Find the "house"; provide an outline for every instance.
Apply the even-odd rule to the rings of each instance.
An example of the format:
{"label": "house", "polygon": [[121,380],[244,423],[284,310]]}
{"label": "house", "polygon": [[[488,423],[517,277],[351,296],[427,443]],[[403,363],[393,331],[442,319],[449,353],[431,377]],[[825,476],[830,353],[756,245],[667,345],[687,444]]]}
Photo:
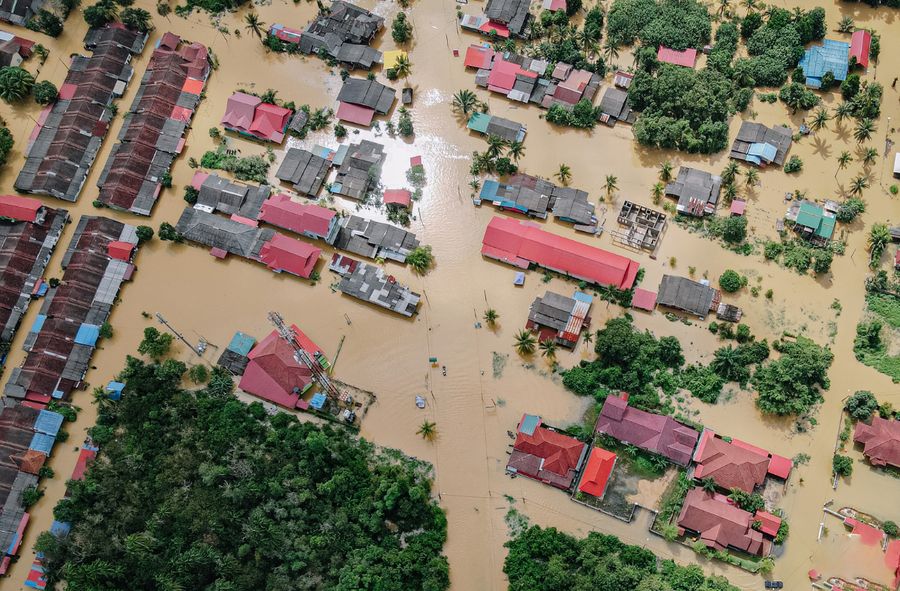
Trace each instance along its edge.
{"label": "house", "polygon": [[721,190],[722,181],[721,177],[713,175],[705,171],[688,167],[681,166],[676,179],[665,186],[665,196],[674,197],[678,199],[676,209],[679,213],[699,217],[714,214]]}
{"label": "house", "polygon": [[337,175],[330,189],[331,193],[358,200],[364,200],[370,190],[374,188],[380,178],[382,164],[386,156],[382,145],[368,140],[363,140],[358,144],[342,145],[334,159],[334,163],[338,165]]}
{"label": "house", "polygon": [[721,296],[719,291],[709,286],[684,277],[679,277],[665,274],[660,282],[657,299],[658,304],[690,313],[701,319],[705,318],[709,312],[717,309]]}
{"label": "house", "polygon": [[634,288],[634,295],[632,301],[632,307],[646,311],[651,312],[655,309],[656,303],[657,293],[640,288]]}
{"label": "house", "polygon": [[463,29],[491,37],[496,37],[502,39],[508,39],[510,36],[510,30],[504,25],[499,23],[493,22],[485,16],[479,15],[475,15],[463,14],[459,20],[459,26]]}
{"label": "house", "polygon": [[567,11],[567,4],[566,0],[543,0],[542,5],[542,10],[557,11]]}
{"label": "house", "polygon": [[384,115],[389,113],[396,98],[395,90],[376,81],[362,78],[347,77],[337,97],[339,104],[336,115],[339,120],[346,121],[360,125],[369,126],[375,114]]}
{"label": "house", "polygon": [[689,48],[681,51],[674,50],[661,45],[658,47],[657,60],[660,62],[690,68],[694,68],[697,56],[697,50],[693,48]]}
{"label": "house", "polygon": [[861,66],[866,69],[869,64],[869,55],[872,38],[871,32],[863,29],[859,29],[852,34],[849,52],[851,62]]}
{"label": "house", "polygon": [[488,0],[485,10],[485,16],[493,23],[504,25],[513,36],[522,37],[524,34],[531,18],[529,11],[529,0]]}
{"label": "house", "polygon": [[381,258],[392,260],[402,263],[406,263],[406,258],[419,244],[415,234],[403,229],[384,222],[375,221],[356,216],[351,216],[341,219],[336,237],[332,245],[339,249],[372,259]]}
{"label": "house", "polygon": [[[289,409],[300,408],[305,410],[308,406],[302,398],[303,394],[313,385],[313,373],[311,369],[296,358],[294,348],[281,337],[277,330],[273,330],[270,334],[257,344],[247,355],[249,361],[238,385],[239,389],[265,400]],[[295,324],[290,327],[296,336],[303,334]],[[304,334],[303,339],[312,343]]]}
{"label": "house", "polygon": [[20,65],[26,57],[30,56],[32,43],[4,31],[0,31],[0,67],[15,67]]}
{"label": "house", "polygon": [[335,253],[329,266],[330,270],[341,276],[337,289],[343,293],[355,298],[378,306],[410,318],[416,313],[419,302],[421,298],[420,294],[413,292],[408,287],[397,282],[393,276],[387,274],[380,267],[355,260],[343,255]]}
{"label": "house", "polygon": [[578,492],[592,496],[598,499],[602,499],[604,495],[617,459],[616,454],[607,450],[597,447],[591,449],[584,471],[582,472],[581,479],[578,485]]}
{"label": "house", "polygon": [[782,522],[782,518],[778,516],[762,510],[756,510],[753,517],[753,521],[759,523],[757,529],[766,535],[775,538],[777,535]]}
{"label": "house", "polygon": [[516,437],[506,468],[508,474],[525,476],[564,490],[570,489],[585,459],[587,447],[584,443],[542,425],[540,416],[524,414],[517,428]]}
{"label": "house", "polygon": [[209,213],[217,211],[230,215],[239,215],[245,218],[254,219],[258,217],[262,204],[271,195],[271,188],[267,185],[252,186],[241,183],[233,182],[216,174],[196,172],[192,180],[192,186],[199,191],[195,207]]}
{"label": "house", "polygon": [[80,193],[90,168],[98,153],[112,117],[110,106],[114,98],[121,97],[134,72],[130,62],[133,55],[142,51],[147,35],[114,24],[103,28],[90,30],[84,41],[94,49],[91,57],[76,55],[72,57],[65,80],[59,90],[59,99],[41,112],[26,148],[25,163],[15,181],[14,186],[19,191],[50,196],[74,203]]}
{"label": "house", "polygon": [[279,144],[283,142],[293,111],[290,109],[269,103],[265,103],[258,97],[241,92],[235,92],[228,100],[225,113],[220,122],[226,129],[252,138]]}
{"label": "house", "polygon": [[628,101],[628,97],[627,92],[615,87],[610,87],[606,89],[599,106],[601,115],[600,121],[610,126],[614,126],[616,122],[621,121],[632,125],[636,119],[636,114],[632,111]]}
{"label": "house", "polygon": [[408,209],[410,207],[412,199],[412,193],[407,189],[386,189],[383,193],[382,197],[383,203],[387,206],[395,206]]}
{"label": "house", "polygon": [[605,401],[595,427],[596,432],[608,435],[618,440],[662,456],[683,467],[688,465],[699,437],[699,432],[667,416],[647,412],[629,406],[626,398],[613,395],[608,395]]}
{"label": "house", "polygon": [[166,33],[152,55],[135,98],[125,116],[122,129],[97,183],[100,189],[98,200],[109,207],[141,215],[149,215],[157,200],[163,185],[170,179],[169,171],[174,160],[184,148],[184,137],[200,99],[210,68],[207,47],[198,43],[182,43],[181,38],[171,33]]}
{"label": "house", "polygon": [[769,164],[783,165],[792,142],[792,132],[788,127],[780,126],[769,128],[762,124],[750,121],[743,121],[731,148],[730,157],[763,167]]}
{"label": "house", "polygon": [[763,533],[752,528],[753,515],[729,503],[726,497],[715,493],[709,493],[700,488],[692,488],[687,494],[677,521],[680,533],[690,533],[698,536],[700,541],[712,550],[719,551],[733,549],[757,556],[768,556],[772,543],[765,538]]}
{"label": "house", "polygon": [[511,120],[485,113],[476,112],[472,115],[467,123],[467,128],[483,135],[499,137],[508,142],[523,142],[527,129],[525,125]]}
{"label": "house", "polygon": [[276,178],[292,185],[294,190],[304,196],[315,197],[319,192],[328,175],[333,162],[306,150],[292,147],[288,149],[284,159],[275,174]]}
{"label": "house", "polygon": [[769,456],[755,449],[736,445],[717,436],[712,430],[704,429],[693,458],[695,464],[693,477],[699,480],[710,478],[720,487],[726,490],[737,488],[751,494],[756,487],[763,483],[768,473]]}
{"label": "house", "polygon": [[337,212],[315,204],[301,203],[293,200],[287,195],[279,193],[264,201],[258,219],[263,222],[310,238],[332,243],[338,231],[339,226]]}
{"label": "house", "polygon": [[[566,78],[558,83],[555,90],[552,95],[552,100],[546,98],[544,106],[548,108],[554,103],[560,102],[570,107],[574,105],[584,98],[591,100],[599,87],[599,79],[591,72],[581,69],[573,69]],[[588,93],[587,91],[590,86],[594,88]]]}
{"label": "house", "polygon": [[572,298],[566,297],[553,292],[547,291],[544,296],[535,298],[530,308],[526,329],[537,332],[539,341],[553,340],[559,345],[571,349],[575,346],[582,330],[589,327],[590,323],[589,315],[593,297],[580,291],[575,291]]}
{"label": "house", "polygon": [[634,79],[634,74],[620,70],[615,72],[613,80],[614,86],[627,91]]}
{"label": "house", "polygon": [[276,233],[269,241],[264,244],[260,250],[259,257],[260,261],[266,264],[269,268],[277,273],[284,271],[302,278],[310,278],[321,253],[320,249],[301,241]]}
{"label": "house", "polygon": [[825,39],[821,45],[814,45],[806,50],[798,65],[802,70],[806,78],[806,85],[812,88],[820,88],[825,74],[830,72],[836,81],[844,81],[847,77],[849,66],[850,44],[840,41]]}
{"label": "house", "polygon": [[509,210],[531,217],[546,219],[550,200],[549,191],[542,192],[539,187],[530,188],[521,185],[507,184],[502,184],[497,181],[488,179],[484,181],[479,196],[479,201],[486,201],[494,205],[502,211]]}
{"label": "house", "polygon": [[24,27],[32,18],[36,14],[44,7],[45,0],[34,0],[30,1],[12,0],[0,0],[0,21],[8,22],[15,25]]}
{"label": "house", "polygon": [[502,217],[494,217],[489,223],[483,238],[482,255],[524,269],[534,265],[591,283],[623,289],[632,288],[640,266],[635,260],[541,230],[536,224]]}
{"label": "house", "polygon": [[275,234],[274,230],[258,228],[255,223],[247,223],[244,218],[235,214],[231,220],[197,208],[186,207],[176,225],[176,230],[186,239],[224,252],[253,260],[259,260],[260,252],[265,244],[270,241]]}
{"label": "house", "polygon": [[835,230],[836,216],[834,209],[828,210],[817,204],[806,200],[793,202],[786,214],[785,219],[795,222],[793,228],[796,233],[814,243],[823,245],[829,242]]}
{"label": "house", "polygon": [[863,444],[863,453],[873,466],[892,466],[900,469],[900,421],[883,419],[879,416],[874,416],[869,424],[859,421],[854,429],[853,442]]}
{"label": "house", "polygon": [[274,25],[269,31],[284,42],[298,44],[301,53],[310,54],[324,52],[337,61],[353,68],[371,69],[374,64],[382,61],[382,53],[367,46],[383,27],[384,18],[343,0],[335,0],[327,12],[320,11],[316,17],[297,38],[296,32],[280,25]]}
{"label": "house", "polygon": [[490,69],[495,55],[494,51],[489,45],[473,44],[467,48],[464,60],[464,66],[467,68],[486,69]]}
{"label": "house", "polygon": [[552,211],[554,217],[576,225],[576,229],[588,230],[596,225],[597,221],[594,215],[594,205],[588,202],[588,193],[582,190],[558,186],[544,179],[530,175],[519,173],[510,177],[506,183],[490,180],[485,181],[476,204],[485,200],[502,210],[510,210],[532,217],[546,219],[548,212]]}

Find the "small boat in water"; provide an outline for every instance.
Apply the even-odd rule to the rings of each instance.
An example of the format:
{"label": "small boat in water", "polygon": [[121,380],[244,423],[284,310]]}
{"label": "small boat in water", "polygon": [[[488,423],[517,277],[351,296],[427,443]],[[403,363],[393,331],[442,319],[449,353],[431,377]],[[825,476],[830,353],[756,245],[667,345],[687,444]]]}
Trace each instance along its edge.
{"label": "small boat in water", "polygon": [[426,401],[424,397],[416,395],[415,400],[416,406],[420,409],[424,409],[426,405]]}

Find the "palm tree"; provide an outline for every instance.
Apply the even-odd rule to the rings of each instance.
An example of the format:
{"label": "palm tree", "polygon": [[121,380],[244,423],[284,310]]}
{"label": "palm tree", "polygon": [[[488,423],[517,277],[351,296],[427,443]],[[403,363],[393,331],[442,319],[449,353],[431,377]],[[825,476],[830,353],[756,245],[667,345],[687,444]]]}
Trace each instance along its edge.
{"label": "palm tree", "polygon": [[737,176],[740,174],[740,170],[738,166],[735,161],[730,161],[723,170],[722,175],[722,179],[723,183],[728,184],[732,184]]}
{"label": "palm tree", "polygon": [[611,199],[612,193],[618,190],[617,182],[618,180],[615,175],[607,175],[605,181],[604,187],[607,194],[607,198]]}
{"label": "palm tree", "polygon": [[403,79],[407,77],[411,74],[411,63],[407,55],[401,54],[396,58],[395,63],[392,69],[393,69],[398,78]]}
{"label": "palm tree", "polygon": [[757,6],[756,0],[743,0],[742,4],[746,8],[748,13],[753,11]]}
{"label": "palm tree", "polygon": [[871,229],[867,241],[868,249],[870,252],[870,268],[876,268],[887,245],[891,240],[890,232],[886,224],[880,223],[875,223]]}
{"label": "palm tree", "polygon": [[875,163],[878,156],[878,150],[872,147],[870,147],[865,150],[864,154],[863,159],[864,166],[868,166]]}
{"label": "palm tree", "polygon": [[659,177],[662,182],[667,183],[671,180],[672,176],[673,166],[670,161],[666,160],[660,166],[659,173]]}
{"label": "palm tree", "polygon": [[491,159],[498,158],[507,144],[506,140],[496,135],[489,135],[487,139],[488,147],[486,152]]}
{"label": "palm tree", "polygon": [[603,45],[603,54],[607,62],[610,62],[619,57],[618,47],[613,43],[609,40]]}
{"label": "palm tree", "polygon": [[[838,170],[842,170],[846,168],[849,163],[853,161],[851,154],[847,151],[843,151],[838,158]],[[837,174],[837,170],[835,176],[835,178]]]}
{"label": "palm tree", "polygon": [[724,186],[724,196],[725,202],[730,204],[737,196],[737,189],[734,183],[729,183]]}
{"label": "palm tree", "polygon": [[664,186],[662,182],[657,182],[653,187],[651,192],[652,196],[652,201],[654,205],[659,204],[664,193]]}
{"label": "palm tree", "polygon": [[854,137],[857,141],[859,143],[869,140],[876,129],[875,123],[869,118],[864,118],[857,122],[854,132]]}
{"label": "palm tree", "polygon": [[861,176],[861,175],[856,177],[851,181],[850,194],[854,196],[858,196],[862,194],[863,190],[869,188],[869,183],[867,177]]}
{"label": "palm tree", "polygon": [[572,173],[570,168],[567,164],[563,163],[559,165],[558,171],[553,175],[564,185],[568,185],[568,184],[572,177]]}
{"label": "palm tree", "polygon": [[428,441],[432,441],[436,438],[437,434],[436,423],[426,420],[425,419],[416,433],[422,436],[422,438]]}
{"label": "palm tree", "polygon": [[593,342],[594,338],[594,333],[590,331],[588,331],[584,333],[583,337],[583,341],[586,346],[588,346]]}
{"label": "palm tree", "polygon": [[835,111],[835,117],[838,122],[843,122],[843,120],[851,116],[853,109],[851,104],[847,102],[842,102],[836,106]]}
{"label": "palm tree", "polygon": [[719,6],[716,14],[720,17],[724,16],[728,10],[730,5],[730,0],[718,0]]}
{"label": "palm tree", "polygon": [[827,108],[823,106],[816,111],[812,120],[811,121],[810,126],[814,131],[818,131],[827,127],[827,123],[831,118]]}
{"label": "palm tree", "polygon": [[466,89],[462,89],[455,93],[452,100],[452,107],[455,111],[460,112],[465,115],[467,115],[474,110],[478,102],[477,97],[473,91]]}
{"label": "palm tree", "polygon": [[496,325],[496,322],[499,318],[499,314],[493,308],[488,308],[484,313],[483,318],[488,326],[493,327]]}
{"label": "palm tree", "polygon": [[524,156],[525,151],[525,147],[523,141],[513,141],[508,144],[508,149],[507,154],[514,162],[518,163],[520,159]]}
{"label": "palm tree", "polygon": [[852,33],[855,29],[855,23],[853,19],[848,16],[844,16],[839,22],[838,27],[838,31],[842,33]]}
{"label": "palm tree", "polygon": [[515,349],[521,356],[530,355],[534,353],[536,345],[536,340],[533,334],[529,331],[522,329],[515,336]]}
{"label": "palm tree", "polygon": [[752,187],[757,185],[759,180],[759,174],[757,170],[753,168],[750,169],[745,172],[745,182],[747,187]]}
{"label": "palm tree", "polygon": [[245,29],[256,35],[260,39],[262,39],[265,28],[265,23],[261,21],[256,13],[251,12],[246,15],[245,16],[244,20],[246,24]]}
{"label": "palm tree", "polygon": [[34,85],[34,78],[31,73],[24,69],[19,67],[8,67],[0,70],[0,98],[9,103],[21,101],[31,93]]}
{"label": "palm tree", "polygon": [[706,477],[708,478],[703,478],[700,482],[702,489],[707,492],[711,493],[715,493],[717,489],[716,483],[714,479],[710,477]]}
{"label": "palm tree", "polygon": [[539,346],[541,352],[541,356],[551,360],[551,361],[555,359],[556,353],[558,346],[554,338],[551,338],[540,341]]}

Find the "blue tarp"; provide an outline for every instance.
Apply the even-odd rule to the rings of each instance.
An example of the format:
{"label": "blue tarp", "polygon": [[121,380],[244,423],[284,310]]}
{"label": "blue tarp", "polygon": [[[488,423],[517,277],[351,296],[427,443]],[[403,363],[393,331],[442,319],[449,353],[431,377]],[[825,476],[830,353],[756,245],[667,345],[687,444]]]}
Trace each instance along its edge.
{"label": "blue tarp", "polygon": [[29,449],[41,452],[48,456],[50,455],[53,446],[55,442],[55,437],[41,433],[35,433],[29,447]]}
{"label": "blue tarp", "polygon": [[52,397],[56,399],[62,399],[64,395],[64,392],[60,390],[54,390],[53,394],[52,392]]}
{"label": "blue tarp", "polygon": [[40,313],[36,318],[31,328],[30,332],[35,333],[40,331],[46,319],[46,316]]}
{"label": "blue tarp", "polygon": [[121,399],[123,390],[125,386],[125,384],[121,382],[114,381],[110,381],[106,388],[107,393],[110,400],[117,401]]}
{"label": "blue tarp", "polygon": [[527,435],[533,435],[536,429],[539,425],[541,421],[540,417],[536,415],[526,414],[523,417],[523,418],[519,427],[519,431]]}
{"label": "blue tarp", "polygon": [[321,393],[318,393],[313,395],[309,403],[311,407],[317,410],[321,410],[327,400],[325,395]]}
{"label": "blue tarp", "polygon": [[39,413],[34,425],[35,431],[55,437],[59,430],[63,421],[63,416],[60,414],[52,411],[42,410]]}
{"label": "blue tarp", "polygon": [[525,280],[525,273],[523,272],[516,272],[514,279],[514,285],[515,285],[519,286],[524,284]]}
{"label": "blue tarp", "polygon": [[588,294],[579,291],[575,291],[573,295],[573,299],[580,302],[591,303],[594,298]]}
{"label": "blue tarp", "polygon": [[236,332],[226,349],[241,355],[247,356],[255,343],[255,339],[251,336],[245,334],[241,332]]}
{"label": "blue tarp", "polygon": [[49,290],[49,286],[47,282],[43,282],[38,288],[34,295],[38,297],[42,297],[46,295],[47,291]]}
{"label": "blue tarp", "polygon": [[50,529],[50,533],[59,538],[63,538],[67,536],[71,529],[71,524],[67,522],[62,522],[54,520],[51,525]]}
{"label": "blue tarp", "polygon": [[99,336],[100,327],[96,325],[86,324],[82,324],[79,328],[74,340],[76,344],[86,345],[91,347],[95,346]]}

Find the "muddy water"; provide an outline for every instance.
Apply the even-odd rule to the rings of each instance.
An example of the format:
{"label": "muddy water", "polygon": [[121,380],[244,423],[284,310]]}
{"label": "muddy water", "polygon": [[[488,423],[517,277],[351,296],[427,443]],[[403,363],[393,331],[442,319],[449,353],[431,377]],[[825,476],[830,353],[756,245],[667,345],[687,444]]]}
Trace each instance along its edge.
{"label": "muddy water", "polygon": [[[512,334],[524,323],[530,301],[548,288],[567,293],[573,286],[555,280],[544,286],[539,273],[530,272],[524,288],[512,287],[513,269],[480,258],[480,238],[494,211],[474,208],[467,194],[469,154],[484,147],[448,109],[453,91],[474,86],[452,49],[463,50],[474,38],[456,31],[454,2],[419,2],[411,11],[417,37],[412,47],[415,142],[379,136],[389,154],[382,182],[387,188],[403,187],[409,156],[423,155],[428,182],[411,227],[423,242],[434,246],[438,266],[423,278],[389,262],[389,271],[425,295],[419,316],[409,321],[330,291],[330,273],[315,287],[242,260],[215,261],[201,248],[153,242],[140,250],[135,280],[124,288],[111,320],[117,334],[96,353],[88,381],[98,386],[112,377],[149,323],[140,312],[160,312],[191,341],[202,337],[223,348],[235,330],[262,336],[270,329],[265,314],[272,309],[299,325],[331,355],[346,336],[335,370],[338,378],[379,394],[363,425],[362,436],[435,463],[437,492],[448,515],[451,578],[454,589],[504,589],[505,512],[512,505],[535,522],[582,535],[592,530],[608,532],[683,562],[697,562],[694,552],[649,535],[642,514],[630,527],[570,501],[559,492],[524,479],[508,479],[503,470],[511,441],[507,436],[523,412],[540,413],[548,423],[561,425],[578,420],[586,403],[563,390],[543,359],[522,360],[512,350]],[[865,193],[869,208],[848,236],[847,256],[835,258],[832,275],[819,282],[760,260],[731,253],[673,225],[667,230],[657,260],[619,248],[608,236],[578,239],[635,257],[647,268],[645,285],[653,289],[665,272],[705,274],[714,279],[728,267],[747,274],[761,290],[774,289],[772,301],[746,293],[726,299],[742,306],[754,334],[772,339],[787,328],[833,344],[832,386],[811,433],[793,434],[789,422],[760,417],[748,393],[736,393],[717,406],[695,404],[698,419],[721,432],[748,440],[785,455],[810,454],[811,462],[797,470],[782,504],[791,521],[791,538],[773,576],[798,587],[813,566],[826,574],[861,575],[879,556],[849,560],[843,529],[833,518],[823,542],[816,541],[823,502],[854,506],[883,518],[900,520],[896,504],[900,483],[857,463],[851,481],[830,489],[830,459],[839,426],[840,400],[863,387],[898,406],[900,394],[886,377],[853,361],[852,336],[862,308],[866,262],[864,224],[900,218],[897,200],[886,193],[890,170]],[[186,163],[214,146],[206,131],[218,123],[229,94],[238,88],[277,89],[281,98],[316,107],[333,106],[341,78],[317,59],[267,54],[242,23],[244,11],[221,19],[228,30],[241,29],[242,37],[221,34],[206,16],[160,18],[151,3],[143,0],[157,27],[150,45],[167,29],[212,47],[222,66],[212,74],[183,155],[174,165],[174,188],[164,191],[149,224],[176,221],[184,205],[180,195],[193,173]],[[529,173],[550,177],[562,161],[573,169],[573,184],[600,198],[605,175],[617,174],[620,188],[605,216],[609,228],[624,198],[650,206],[650,190],[663,159],[719,170],[726,164],[725,154],[709,157],[662,153],[637,147],[627,126],[583,132],[550,128],[534,110],[479,92],[494,113],[527,123],[529,130],[522,166]],[[800,188],[814,198],[834,197],[861,167],[855,163],[835,177],[835,155],[856,148],[849,125],[838,129],[832,128],[791,148],[806,163],[802,175],[789,177],[778,170],[761,172],[761,185],[748,195],[751,226],[758,236],[774,235],[774,220],[784,212],[783,193]],[[83,409],[67,443],[56,448],[51,464],[58,476],[45,483],[46,495],[34,508],[21,559],[0,588],[20,589],[33,556],[30,547],[38,533],[47,528],[77,455],[76,446],[95,417],[87,393],[75,397]],[[886,83],[885,108],[873,146],[882,148],[888,115],[899,121],[898,95],[888,87],[900,72],[889,56],[900,55],[900,36],[895,34],[897,13],[835,3],[826,7],[832,27],[844,12],[882,33],[882,60],[876,77]],[[702,323],[688,325],[636,312],[637,325],[682,338],[689,361],[705,360],[718,344]],[[0,189],[10,193],[38,108],[0,104],[0,112],[16,135],[16,149],[0,176]],[[79,50],[86,25],[73,14],[62,37],[55,41],[27,31],[52,50],[38,78],[62,83],[67,55]],[[263,21],[301,27],[314,15],[315,3],[276,2],[256,9]],[[73,215],[92,214],[96,180],[123,119],[117,117]],[[703,567],[745,588],[759,588],[759,579],[730,567],[702,560]],[[758,122],[800,122],[781,106],[756,103]],[[136,75],[119,109],[130,106],[151,50],[135,61]],[[431,445],[414,434],[425,418],[437,422],[440,437]],[[501,314],[495,331],[474,326],[488,305]],[[245,154],[262,154],[265,146],[229,136],[230,145]],[[595,328],[622,311],[600,302],[593,313]],[[370,0],[362,4],[390,18],[396,6]],[[558,357],[564,367],[588,355],[583,347]],[[500,379],[493,378],[494,351],[507,358]],[[15,343],[10,365],[21,363],[24,329]],[[48,269],[56,277],[69,230]],[[547,230],[574,237],[570,227],[546,222]],[[296,144],[337,143],[327,133]],[[414,405],[415,394],[427,394],[429,406],[421,412]],[[446,377],[427,363],[432,355],[448,368]],[[105,212],[131,223],[149,223],[133,215]],[[876,180],[890,164],[879,161],[870,172]],[[378,40],[381,50],[394,48],[388,32]],[[29,327],[38,309],[33,305],[22,326]],[[839,299],[844,311],[837,317],[829,305]],[[179,344],[177,354],[190,361],[190,350]],[[349,136],[350,142],[376,135],[368,132]],[[335,205],[353,211],[356,205],[338,200]],[[463,8],[478,12],[480,2]]]}

